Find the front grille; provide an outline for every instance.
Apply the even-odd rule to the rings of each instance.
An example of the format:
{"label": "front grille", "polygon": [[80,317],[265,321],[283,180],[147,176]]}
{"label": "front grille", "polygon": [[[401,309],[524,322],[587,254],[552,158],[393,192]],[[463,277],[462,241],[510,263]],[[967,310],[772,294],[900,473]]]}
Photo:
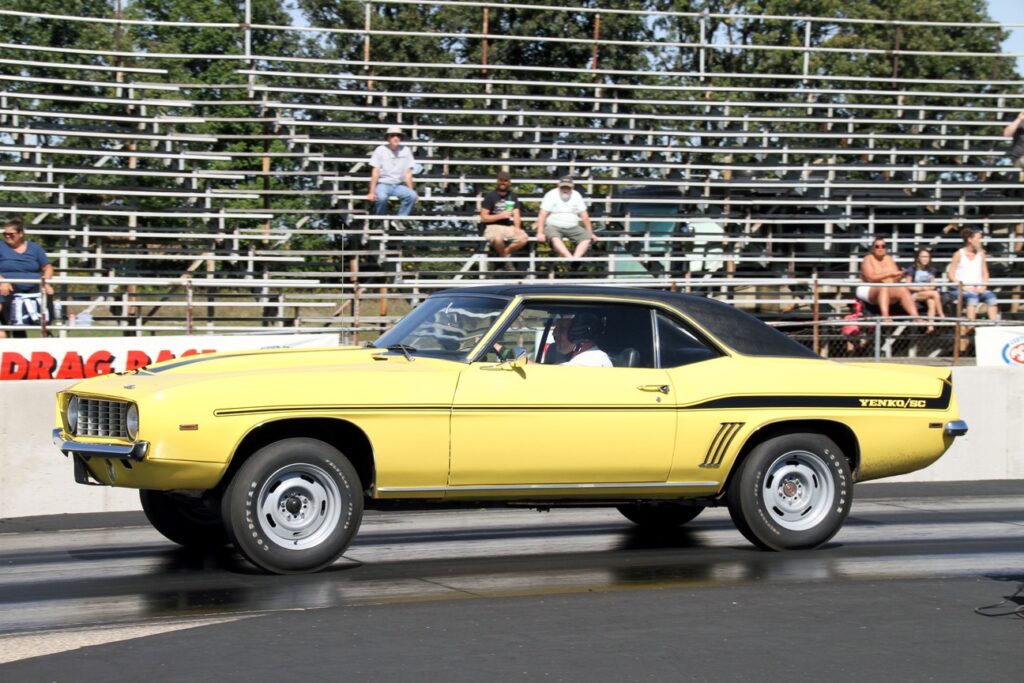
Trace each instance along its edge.
{"label": "front grille", "polygon": [[80,436],[111,437],[126,438],[127,432],[125,424],[127,411],[130,404],[124,401],[116,401],[79,397],[79,413],[76,434]]}

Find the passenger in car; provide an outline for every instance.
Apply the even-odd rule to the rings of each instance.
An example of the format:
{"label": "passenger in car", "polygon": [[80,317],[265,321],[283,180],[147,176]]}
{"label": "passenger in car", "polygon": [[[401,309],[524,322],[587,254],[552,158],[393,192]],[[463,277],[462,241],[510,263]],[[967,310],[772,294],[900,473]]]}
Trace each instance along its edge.
{"label": "passenger in car", "polygon": [[598,348],[596,340],[600,330],[600,320],[597,315],[590,313],[581,313],[574,316],[566,332],[566,337],[571,346],[569,359],[561,364],[568,365],[600,367],[612,367],[613,363],[607,353]]}

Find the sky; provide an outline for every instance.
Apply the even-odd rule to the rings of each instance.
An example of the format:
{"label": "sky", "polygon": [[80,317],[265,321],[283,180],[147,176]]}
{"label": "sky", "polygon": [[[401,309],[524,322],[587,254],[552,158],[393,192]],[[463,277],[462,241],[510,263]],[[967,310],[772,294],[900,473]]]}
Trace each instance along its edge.
{"label": "sky", "polygon": [[[1024,0],[989,0],[989,13],[994,20],[1003,23],[1011,32],[1011,36],[1004,43],[1004,52],[1024,55]],[[1024,57],[1018,57],[1018,72],[1024,75]],[[1017,24],[1016,29],[1011,25]]]}

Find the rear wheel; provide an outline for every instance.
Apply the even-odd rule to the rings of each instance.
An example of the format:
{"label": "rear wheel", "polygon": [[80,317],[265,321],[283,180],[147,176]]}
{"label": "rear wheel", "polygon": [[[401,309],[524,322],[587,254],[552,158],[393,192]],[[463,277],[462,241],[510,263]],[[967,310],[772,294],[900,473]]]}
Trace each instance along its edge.
{"label": "rear wheel", "polygon": [[705,507],[698,505],[684,505],[676,503],[638,503],[618,506],[618,511],[628,520],[645,529],[666,530],[677,528],[691,521],[703,511]]}
{"label": "rear wheel", "polygon": [[807,549],[822,545],[837,533],[848,515],[852,502],[852,476],[848,460],[832,440],[820,434],[798,433],[775,437],[756,446],[742,463],[731,484],[726,496],[731,517],[735,525],[748,540],[761,548],[774,550]]}
{"label": "rear wheel", "polygon": [[328,443],[308,438],[294,438],[273,443],[256,452],[241,466],[229,485],[222,501],[222,512],[231,539],[242,554],[257,566],[275,574],[315,572],[333,563],[347,548],[359,527],[363,510],[363,493],[357,473],[346,457]]}
{"label": "rear wheel", "polygon": [[144,513],[154,528],[171,541],[183,546],[193,548],[213,548],[227,545],[229,539],[221,519],[219,506],[206,499],[186,496],[167,492],[150,490],[140,490],[140,499]]}

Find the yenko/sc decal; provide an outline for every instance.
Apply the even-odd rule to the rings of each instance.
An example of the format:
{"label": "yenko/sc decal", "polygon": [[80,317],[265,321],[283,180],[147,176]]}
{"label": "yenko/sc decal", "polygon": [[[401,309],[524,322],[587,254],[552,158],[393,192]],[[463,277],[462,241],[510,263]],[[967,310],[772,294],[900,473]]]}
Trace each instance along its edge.
{"label": "yenko/sc decal", "polygon": [[1002,356],[1005,363],[1009,365],[1013,365],[1024,366],[1024,335],[1011,340],[1002,348]]}
{"label": "yenko/sc decal", "polygon": [[859,401],[861,407],[880,408],[925,408],[927,404],[926,400],[922,399],[868,399],[860,398]]}

